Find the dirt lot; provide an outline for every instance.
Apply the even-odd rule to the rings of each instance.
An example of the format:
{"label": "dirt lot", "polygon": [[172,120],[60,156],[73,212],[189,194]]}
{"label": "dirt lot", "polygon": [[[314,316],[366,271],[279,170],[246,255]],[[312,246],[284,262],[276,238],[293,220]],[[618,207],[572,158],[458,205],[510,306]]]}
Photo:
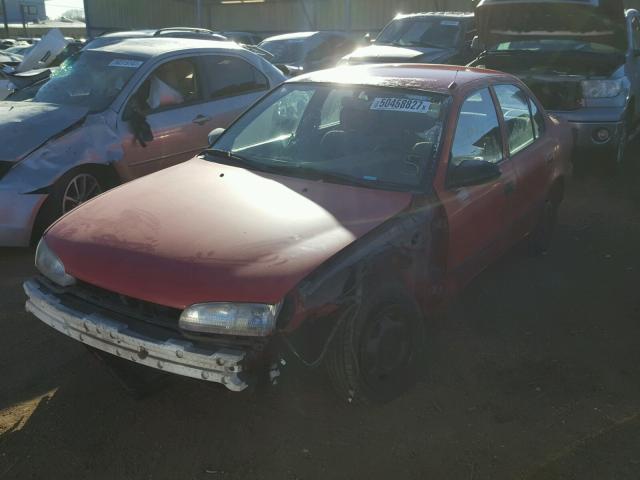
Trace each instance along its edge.
{"label": "dirt lot", "polygon": [[97,479],[280,479],[349,478],[515,479],[638,479],[640,470],[640,174],[633,172],[605,180],[594,172],[573,181],[564,204],[554,249],[546,256],[532,260],[517,247],[503,261],[477,279],[448,313],[432,320],[428,374],[416,389],[389,406],[354,409],[335,400],[323,375],[301,371],[276,388],[262,393],[236,394],[175,377],[165,389],[142,401],[129,398],[105,369],[81,345],[58,334],[24,312],[21,281],[33,273],[31,250],[0,250],[0,478]]}

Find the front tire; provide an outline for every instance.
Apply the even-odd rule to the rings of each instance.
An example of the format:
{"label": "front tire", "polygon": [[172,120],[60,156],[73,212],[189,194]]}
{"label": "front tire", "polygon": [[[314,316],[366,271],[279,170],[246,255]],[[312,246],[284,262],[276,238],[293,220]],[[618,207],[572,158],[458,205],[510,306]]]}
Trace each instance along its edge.
{"label": "front tire", "polygon": [[43,206],[37,217],[32,234],[32,243],[36,244],[46,229],[59,218],[81,204],[102,193],[106,188],[106,182],[94,169],[86,168],[72,170],[65,174],[53,185],[49,197]]}
{"label": "front tire", "polygon": [[355,315],[344,320],[332,342],[325,361],[325,368],[338,395],[351,403],[386,403],[401,395],[416,383],[423,364],[424,340],[424,320],[413,298],[400,286],[393,285],[375,289],[368,297],[369,301],[362,304]]}

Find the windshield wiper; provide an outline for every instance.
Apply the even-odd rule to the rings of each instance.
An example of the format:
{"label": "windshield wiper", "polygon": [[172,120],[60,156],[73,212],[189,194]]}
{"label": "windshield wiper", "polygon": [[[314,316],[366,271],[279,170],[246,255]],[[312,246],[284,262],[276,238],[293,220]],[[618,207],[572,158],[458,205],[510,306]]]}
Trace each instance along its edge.
{"label": "windshield wiper", "polygon": [[335,172],[320,170],[315,168],[303,166],[288,166],[279,168],[280,173],[307,178],[312,180],[316,180],[329,183],[334,183],[368,187],[384,187],[392,189],[401,189],[403,186],[388,182],[382,181],[373,176],[355,177],[351,175]]}
{"label": "windshield wiper", "polygon": [[324,182],[367,187],[389,188],[395,190],[402,190],[405,186],[389,182],[381,181],[376,177],[370,176],[366,176],[358,178],[351,175],[321,170],[312,167],[304,166],[286,165],[285,162],[278,164],[268,164],[261,162],[254,161],[227,151],[216,149],[207,149],[203,153],[225,160],[223,163],[278,175],[298,177]]}
{"label": "windshield wiper", "polygon": [[443,49],[446,48],[441,45],[432,44],[424,42],[409,42],[404,45],[406,46],[413,46],[431,48]]}
{"label": "windshield wiper", "polygon": [[217,149],[210,149],[205,149],[204,153],[227,161],[223,162],[224,163],[245,167],[255,168],[257,167],[256,163],[248,159],[228,151]]}

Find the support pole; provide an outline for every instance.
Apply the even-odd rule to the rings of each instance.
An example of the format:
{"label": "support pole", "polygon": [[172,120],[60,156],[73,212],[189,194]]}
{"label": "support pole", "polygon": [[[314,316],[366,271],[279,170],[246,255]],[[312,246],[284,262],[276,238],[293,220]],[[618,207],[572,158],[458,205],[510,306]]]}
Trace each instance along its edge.
{"label": "support pole", "polygon": [[24,37],[28,37],[27,24],[26,18],[25,11],[27,7],[23,4],[21,4],[20,7],[21,12],[23,29],[24,33]]}
{"label": "support pole", "polygon": [[197,27],[203,28],[202,17],[202,1],[200,0],[196,0],[196,17]]}
{"label": "support pole", "polygon": [[344,0],[345,16],[345,29],[348,33],[352,31],[352,9],[351,0]]}
{"label": "support pole", "polygon": [[92,39],[93,35],[91,25],[90,15],[89,8],[89,0],[83,0],[85,24],[86,32],[87,39]]}
{"label": "support pole", "polygon": [[2,2],[2,8],[3,14],[4,26],[6,34],[7,39],[8,38],[10,34],[8,20],[8,14],[5,0],[1,0]]}

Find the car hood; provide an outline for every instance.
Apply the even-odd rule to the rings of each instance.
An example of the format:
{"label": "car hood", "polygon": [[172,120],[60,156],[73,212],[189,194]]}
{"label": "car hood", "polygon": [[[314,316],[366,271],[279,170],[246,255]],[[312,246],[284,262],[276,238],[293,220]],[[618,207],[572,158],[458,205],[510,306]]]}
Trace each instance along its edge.
{"label": "car hood", "polygon": [[16,162],[22,159],[52,138],[60,134],[86,117],[88,110],[83,107],[66,106],[34,102],[0,102],[0,138],[11,140],[0,142],[0,161]]}
{"label": "car hood", "polygon": [[626,23],[623,0],[481,0],[476,7],[475,15],[480,42],[487,50],[502,42],[548,38],[581,40],[608,45],[623,51],[627,49]]}
{"label": "car hood", "polygon": [[374,63],[403,62],[419,60],[422,62],[436,62],[451,56],[453,49],[447,49],[420,47],[405,47],[386,45],[372,45],[357,49],[346,57],[349,63]]}
{"label": "car hood", "polygon": [[143,178],[100,196],[68,214],[48,231],[45,238],[51,248],[62,260],[68,273],[85,282],[127,296],[175,308],[184,308],[191,304],[215,301],[277,303],[305,277],[342,249],[408,207],[412,198],[410,193],[377,190],[267,174],[196,159]]}

